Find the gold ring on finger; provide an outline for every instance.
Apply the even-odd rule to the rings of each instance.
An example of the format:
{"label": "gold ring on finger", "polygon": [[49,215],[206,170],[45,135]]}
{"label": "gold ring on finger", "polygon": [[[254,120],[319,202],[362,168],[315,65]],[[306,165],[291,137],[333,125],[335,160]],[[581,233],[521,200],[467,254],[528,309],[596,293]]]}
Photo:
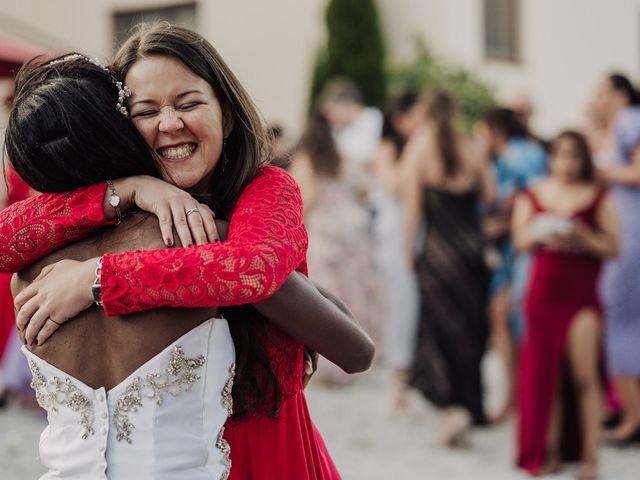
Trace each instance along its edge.
{"label": "gold ring on finger", "polygon": [[198,212],[196,213],[200,214],[200,212],[198,208],[196,207],[188,209],[185,213],[187,218],[191,213]]}

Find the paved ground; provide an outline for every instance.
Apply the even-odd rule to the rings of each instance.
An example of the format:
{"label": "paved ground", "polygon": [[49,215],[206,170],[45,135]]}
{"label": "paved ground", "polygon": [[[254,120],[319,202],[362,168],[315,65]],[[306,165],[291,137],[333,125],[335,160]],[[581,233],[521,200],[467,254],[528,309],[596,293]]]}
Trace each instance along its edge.
{"label": "paved ground", "polygon": [[[470,445],[468,449],[449,450],[435,446],[438,419],[435,411],[426,405],[418,395],[411,396],[412,414],[399,418],[390,416],[385,389],[387,377],[384,372],[378,371],[359,378],[356,387],[344,390],[311,387],[308,394],[312,416],[324,436],[336,464],[346,480],[520,480],[532,478],[515,470],[512,465],[514,454],[514,428],[512,422],[496,428],[478,430],[472,434]],[[601,480],[640,480],[640,448],[623,451],[603,448]],[[549,479],[559,480],[573,479],[574,468],[569,467]]]}
{"label": "paved ground", "polygon": [[[514,480],[530,478],[520,474],[512,468],[513,448],[513,425],[507,424],[499,428],[487,429],[473,433],[469,449],[450,451],[433,446],[438,424],[435,411],[425,405],[418,396],[411,396],[412,413],[401,418],[389,416],[386,388],[387,373],[380,368],[359,377],[354,385],[343,389],[331,389],[313,383],[308,392],[311,412],[345,480]],[[39,434],[44,426],[44,419],[14,407],[0,412],[0,479],[5,480],[20,480],[35,479],[41,473],[36,454]],[[602,480],[640,480],[640,449],[616,450],[604,448],[602,458]],[[568,468],[552,479],[557,480],[572,479],[573,470]],[[495,380],[495,369],[489,361],[489,380]],[[500,391],[500,384],[494,381],[491,391]]]}

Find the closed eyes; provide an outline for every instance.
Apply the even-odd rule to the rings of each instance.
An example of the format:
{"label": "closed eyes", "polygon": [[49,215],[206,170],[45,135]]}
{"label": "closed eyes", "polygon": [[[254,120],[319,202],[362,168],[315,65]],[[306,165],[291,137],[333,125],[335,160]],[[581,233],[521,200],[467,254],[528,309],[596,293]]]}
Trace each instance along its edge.
{"label": "closed eyes", "polygon": [[[198,106],[202,104],[202,102],[189,102],[176,106],[175,109],[182,112],[186,111],[190,111],[194,109]],[[158,114],[160,110],[154,109],[149,110],[144,110],[140,112],[135,113],[131,116],[134,118],[140,117],[144,118],[148,118]]]}

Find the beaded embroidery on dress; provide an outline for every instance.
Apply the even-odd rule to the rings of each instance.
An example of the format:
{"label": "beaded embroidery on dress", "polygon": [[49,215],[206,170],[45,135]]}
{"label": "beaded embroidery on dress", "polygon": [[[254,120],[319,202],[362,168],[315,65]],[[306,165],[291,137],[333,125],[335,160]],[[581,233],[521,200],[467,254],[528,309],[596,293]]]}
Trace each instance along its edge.
{"label": "beaded embroidery on dress", "polygon": [[47,412],[49,424],[42,435],[40,445],[41,462],[50,471],[40,478],[74,479],[101,478],[115,480],[134,478],[141,479],[186,478],[196,480],[228,478],[230,470],[230,448],[223,436],[225,421],[232,412],[231,391],[235,369],[235,352],[226,319],[210,319],[189,332],[140,367],[121,383],[107,392],[104,388],[95,389],[72,377],[23,348],[33,372],[32,384],[39,403]]}

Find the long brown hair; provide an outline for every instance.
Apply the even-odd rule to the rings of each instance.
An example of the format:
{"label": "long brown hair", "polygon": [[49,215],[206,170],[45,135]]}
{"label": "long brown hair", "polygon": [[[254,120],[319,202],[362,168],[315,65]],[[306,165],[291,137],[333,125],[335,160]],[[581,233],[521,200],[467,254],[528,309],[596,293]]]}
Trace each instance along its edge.
{"label": "long brown hair", "polygon": [[[199,34],[191,30],[165,22],[153,24],[139,24],[117,52],[112,67],[116,77],[124,80],[131,67],[142,58],[152,56],[164,56],[178,59],[194,73],[211,85],[224,112],[230,113],[233,121],[233,128],[226,140],[221,157],[214,170],[206,196],[199,198],[210,205],[219,217],[227,218],[243,190],[254,178],[260,166],[269,163],[271,151],[270,138],[264,121],[245,89],[213,46]],[[267,343],[272,343],[284,354],[281,347],[267,326],[265,318],[250,305],[220,308],[223,315],[229,319],[229,326],[236,350],[236,374],[232,393],[234,401],[234,418],[244,418],[255,412],[265,413],[273,417],[277,415],[282,399],[282,391],[266,348]]]}
{"label": "long brown hair", "polygon": [[611,73],[607,78],[612,89],[616,91],[624,93],[628,100],[628,105],[636,105],[640,104],[640,95],[631,82],[626,76],[620,73]]}
{"label": "long brown hair", "polygon": [[310,116],[300,142],[299,148],[308,154],[310,159],[312,169],[316,175],[335,178],[340,175],[342,165],[342,161],[334,141],[332,135],[329,123],[326,117],[318,111],[313,111]]}
{"label": "long brown hair", "polygon": [[393,143],[396,149],[396,155],[394,159],[396,162],[400,160],[402,152],[407,141],[400,133],[394,125],[394,121],[396,117],[409,113],[416,105],[420,100],[418,93],[414,91],[406,91],[399,94],[392,99],[385,110],[382,131],[382,136],[383,140],[387,140]]}
{"label": "long brown hair", "polygon": [[584,135],[579,132],[572,130],[565,130],[560,133],[552,140],[550,149],[552,158],[560,141],[565,140],[572,142],[580,158],[581,164],[579,179],[585,182],[591,182],[595,181],[595,168],[592,157],[591,150]]}
{"label": "long brown hair", "polygon": [[503,107],[493,107],[486,111],[483,116],[483,120],[490,129],[496,130],[502,132],[508,140],[509,140],[515,137],[527,137],[527,131],[516,113],[511,109]]}
{"label": "long brown hair", "polygon": [[458,171],[460,167],[460,162],[455,125],[454,126],[455,105],[453,100],[449,93],[443,90],[438,89],[430,93],[427,98],[427,117],[435,124],[436,140],[439,151],[442,158],[445,176],[449,177],[455,175]]}
{"label": "long brown hair", "polygon": [[271,142],[265,123],[249,95],[223,59],[211,44],[199,34],[191,30],[165,22],[151,24],[139,24],[117,52],[112,66],[114,74],[123,81],[131,67],[142,58],[150,56],[164,56],[178,59],[195,74],[208,82],[212,87],[224,111],[231,114],[233,121],[233,128],[226,140],[222,157],[215,168],[208,193],[212,196],[211,202],[217,215],[224,216],[228,215],[243,190],[254,177],[260,165],[268,163],[271,153]]}

